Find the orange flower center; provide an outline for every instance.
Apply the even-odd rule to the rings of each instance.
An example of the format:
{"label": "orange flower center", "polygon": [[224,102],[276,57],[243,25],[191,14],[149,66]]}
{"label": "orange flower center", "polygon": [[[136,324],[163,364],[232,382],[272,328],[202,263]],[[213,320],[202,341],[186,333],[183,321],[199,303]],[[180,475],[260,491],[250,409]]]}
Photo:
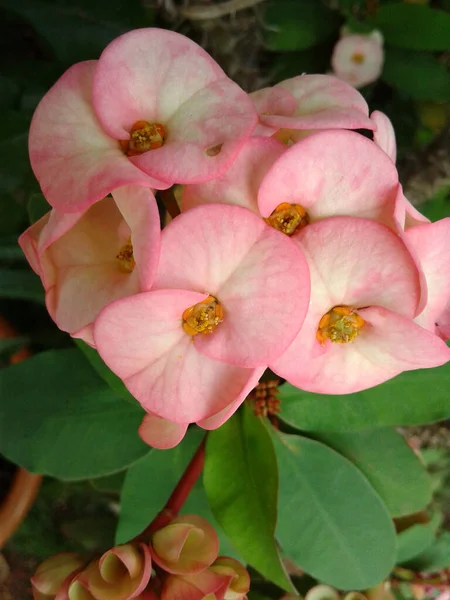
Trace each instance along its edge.
{"label": "orange flower center", "polygon": [[319,321],[316,338],[323,346],[328,338],[333,343],[349,343],[358,335],[365,322],[352,307],[345,306],[336,306],[324,315]]}
{"label": "orange flower center", "polygon": [[118,261],[118,267],[120,271],[126,273],[130,273],[134,270],[135,266],[135,262],[133,252],[133,248],[131,238],[121,247],[119,253],[115,256]]}
{"label": "orange flower center", "polygon": [[120,140],[121,147],[128,156],[133,156],[141,154],[148,151],[162,147],[163,144],[166,137],[166,131],[163,125],[158,123],[150,123],[146,121],[137,121],[132,127],[130,133],[130,140]]}
{"label": "orange flower center", "polygon": [[363,54],[359,53],[354,53],[351,58],[354,63],[357,64],[361,64],[364,62],[365,58]]}
{"label": "orange flower center", "polygon": [[206,334],[211,334],[223,320],[223,308],[214,296],[208,296],[205,300],[186,309],[182,314],[183,328],[186,333],[193,336],[199,333]]}
{"label": "orange flower center", "polygon": [[266,223],[281,232],[289,236],[291,236],[297,231],[305,227],[309,222],[309,217],[306,211],[302,206],[297,204],[281,203],[275,209],[269,217],[265,219]]}

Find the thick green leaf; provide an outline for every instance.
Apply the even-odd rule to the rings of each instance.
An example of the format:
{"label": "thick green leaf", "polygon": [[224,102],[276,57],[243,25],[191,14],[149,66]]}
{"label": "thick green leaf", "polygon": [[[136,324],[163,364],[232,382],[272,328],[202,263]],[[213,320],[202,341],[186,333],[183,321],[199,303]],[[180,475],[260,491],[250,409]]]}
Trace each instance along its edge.
{"label": "thick green leaf", "polygon": [[316,45],[330,37],[337,29],[340,23],[337,13],[328,9],[323,3],[312,0],[268,0],[263,7],[263,19],[266,26],[265,39],[266,45],[270,50],[285,51],[302,50]]}
{"label": "thick green leaf", "polygon": [[367,480],[353,464],[333,450],[316,441],[301,437],[273,432],[280,476],[278,523],[276,533],[282,549],[300,568],[321,581],[343,590],[357,590],[369,588],[386,578],[394,565],[396,556],[396,537],[392,521],[385,506]]}
{"label": "thick green leaf", "polygon": [[401,565],[410,561],[429,549],[436,541],[436,531],[440,523],[442,515],[437,513],[428,524],[417,524],[401,532],[397,537],[397,546],[398,550],[397,557],[397,564]]}
{"label": "thick green leaf", "polygon": [[385,61],[383,69],[382,78],[393,87],[417,100],[438,100],[447,101],[450,96],[450,74],[444,65],[440,63],[430,54],[414,51],[409,51],[390,47],[386,49]]}
{"label": "thick green leaf", "polygon": [[44,290],[41,281],[37,275],[33,271],[2,269],[0,267],[0,298],[11,298],[28,300],[40,303],[45,303]]}
{"label": "thick green leaf", "polygon": [[450,362],[441,367],[406,372],[376,387],[353,394],[345,395],[322,395],[305,392],[288,384],[281,385],[280,396],[282,410],[281,417],[284,421],[301,430],[308,431],[329,431],[342,432],[401,425],[420,425],[450,418],[450,396],[448,392],[448,383],[450,375]]}
{"label": "thick green leaf", "polygon": [[416,571],[425,572],[435,572],[450,567],[450,532],[447,531],[440,534],[435,540],[433,544],[423,552],[403,565],[408,568]]}
{"label": "thick green leaf", "polygon": [[256,417],[248,406],[244,405],[242,410],[237,413],[220,428],[210,433],[208,437],[204,473],[204,482],[207,495],[212,511],[226,534],[245,560],[264,576],[284,589],[291,590],[291,584],[282,566],[274,538],[274,533],[277,516],[277,499],[278,477],[275,453],[269,433],[260,419]]}
{"label": "thick green leaf", "polygon": [[41,473],[68,480],[72,480],[102,476],[124,469],[148,452],[148,447],[140,440],[137,431],[144,412],[137,404],[133,406],[120,398],[100,379],[80,352],[75,349],[43,352],[16,365],[0,370],[0,451],[10,460],[36,473]]}
{"label": "thick green leaf", "polygon": [[417,50],[434,51],[447,51],[450,47],[450,14],[424,5],[402,2],[397,4],[386,4],[379,9],[372,22],[374,26],[381,30],[387,43],[401,48]]}
{"label": "thick green leaf", "polygon": [[51,207],[42,193],[36,193],[32,194],[28,202],[27,209],[30,222],[32,224],[42,218],[51,208]]}
{"label": "thick green leaf", "polygon": [[417,512],[424,508],[431,500],[432,492],[431,481],[426,470],[416,455],[401,435],[394,430],[388,428],[349,433],[325,433],[313,434],[315,438],[331,447],[355,464],[363,473],[384,502],[392,517],[399,517]]}
{"label": "thick green leaf", "polygon": [[[157,514],[162,509],[201,442],[205,434],[202,430],[193,428],[189,430],[183,441],[177,446],[170,450],[158,450],[154,449],[128,469],[122,489],[121,500],[121,508],[116,536],[116,543],[123,543],[141,533]],[[200,479],[191,492],[181,512],[185,514],[197,514],[208,520],[214,527],[219,535],[220,541],[220,553],[239,558],[214,518],[208,504],[204,488]]]}

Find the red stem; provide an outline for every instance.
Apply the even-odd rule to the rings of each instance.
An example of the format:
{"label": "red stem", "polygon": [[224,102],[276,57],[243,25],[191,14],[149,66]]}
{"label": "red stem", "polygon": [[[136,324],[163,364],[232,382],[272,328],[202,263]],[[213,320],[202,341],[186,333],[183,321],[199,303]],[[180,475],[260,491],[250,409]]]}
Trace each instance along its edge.
{"label": "red stem", "polygon": [[160,529],[166,525],[176,517],[186,501],[191,491],[202,472],[204,464],[205,454],[205,448],[206,436],[205,436],[169,498],[164,507],[152,522],[141,535],[146,535]]}

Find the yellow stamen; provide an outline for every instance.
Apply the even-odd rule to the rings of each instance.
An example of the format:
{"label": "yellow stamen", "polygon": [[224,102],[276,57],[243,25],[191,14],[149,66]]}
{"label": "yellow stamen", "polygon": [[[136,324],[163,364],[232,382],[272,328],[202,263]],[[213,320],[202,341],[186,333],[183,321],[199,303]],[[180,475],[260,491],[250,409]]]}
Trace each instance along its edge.
{"label": "yellow stamen", "polygon": [[268,218],[264,219],[266,223],[283,233],[290,236],[304,227],[309,223],[309,217],[306,211],[302,206],[297,204],[280,203]]}
{"label": "yellow stamen", "polygon": [[199,303],[186,309],[182,314],[183,328],[186,333],[193,336],[199,333],[206,334],[211,334],[223,320],[223,308],[214,296],[208,296],[205,300]]}
{"label": "yellow stamen", "polygon": [[158,123],[150,123],[146,121],[137,121],[132,127],[130,133],[130,140],[120,140],[121,147],[128,156],[135,156],[154,149],[160,148],[164,143],[166,136],[166,132],[164,126]]}
{"label": "yellow stamen", "polygon": [[133,252],[133,248],[132,243],[130,238],[121,248],[119,252],[116,256],[119,263],[118,267],[120,271],[126,273],[130,273],[134,270],[135,266],[135,262]]}
{"label": "yellow stamen", "polygon": [[364,62],[365,58],[365,57],[363,54],[359,53],[354,53],[351,58],[352,61],[357,64],[361,64]]}
{"label": "yellow stamen", "polygon": [[364,320],[353,308],[346,306],[336,306],[324,315],[319,321],[316,338],[323,346],[328,338],[333,343],[349,343],[358,335],[361,329],[365,324]]}

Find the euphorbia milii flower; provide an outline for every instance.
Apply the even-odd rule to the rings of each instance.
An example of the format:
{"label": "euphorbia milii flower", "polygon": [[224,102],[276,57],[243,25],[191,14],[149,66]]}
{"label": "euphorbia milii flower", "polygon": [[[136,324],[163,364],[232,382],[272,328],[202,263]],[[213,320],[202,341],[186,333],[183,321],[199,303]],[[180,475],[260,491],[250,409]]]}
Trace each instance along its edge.
{"label": "euphorbia milii flower", "polygon": [[394,163],[396,162],[396,141],[394,128],[389,118],[385,114],[380,111],[374,111],[370,116],[371,120],[375,123],[376,127],[373,133],[374,141],[381,149],[385,151]]}
{"label": "euphorbia milii flower", "polygon": [[197,515],[183,515],[175,518],[167,525],[153,534],[151,539],[150,550],[154,562],[167,572],[182,575],[197,573],[205,570],[217,559],[219,547],[219,541],[216,531],[209,522]]}
{"label": "euphorbia milii flower", "polygon": [[305,226],[325,217],[340,215],[349,215],[370,218],[394,226],[395,204],[399,187],[398,176],[395,166],[386,154],[371,141],[357,133],[349,131],[326,131],[316,133],[287,149],[268,171],[259,188],[258,204],[261,215],[274,227],[290,236],[297,235]]}
{"label": "euphorbia milii flower", "polygon": [[49,558],[40,564],[32,578],[31,577],[32,591],[34,600],[53,600],[60,596],[61,589],[65,587],[65,583],[69,584],[71,578],[82,568],[85,561],[82,557],[74,553],[62,553]]}
{"label": "euphorbia milii flower", "polygon": [[336,76],[355,87],[361,87],[377,80],[381,74],[384,60],[383,41],[383,35],[378,31],[373,31],[370,35],[350,34],[344,33],[343,37],[338,41],[333,51],[331,62],[333,70]]}
{"label": "euphorbia milii flower", "polygon": [[212,179],[225,170],[234,159],[246,138],[250,136],[257,122],[256,112],[247,95],[232,81],[203,49],[188,38],[171,31],[150,28],[128,32],[109,44],[98,61],[88,61],[74,65],[62,76],[45,96],[37,108],[31,125],[29,143],[31,164],[45,196],[52,206],[66,212],[80,211],[118,187],[130,184],[137,184],[164,190],[174,183],[192,183]]}
{"label": "euphorbia milii flower", "polygon": [[151,578],[152,566],[150,551],[146,544],[129,543],[114,547],[103,554],[101,558],[92,562],[85,570],[81,572],[69,586],[68,594],[69,600],[128,600],[140,598]]}
{"label": "euphorbia milii flower", "polygon": [[315,130],[334,129],[357,129],[361,128],[374,129],[375,125],[369,118],[368,105],[360,93],[348,84],[333,76],[325,75],[302,75],[283,81],[271,88],[267,88],[251,93],[250,97],[254,103],[259,115],[259,126],[255,131],[255,135],[271,135],[278,131],[277,137],[284,141],[296,141]]}
{"label": "euphorbia milii flower", "polygon": [[413,322],[421,294],[418,270],[404,243],[393,231],[374,221],[351,217],[333,217],[313,224],[303,229],[295,240],[303,249],[307,257],[311,273],[311,298],[309,311],[300,333],[285,353],[270,365],[271,369],[294,385],[308,391],[330,394],[353,393],[381,383],[404,371],[441,365],[450,359],[450,350],[440,338]]}
{"label": "euphorbia milii flower", "polygon": [[114,302],[103,310],[94,326],[94,337],[97,349],[110,368],[118,375],[147,411],[174,422],[184,424],[212,417],[249,391],[248,384],[255,379],[255,368],[264,367],[286,349],[300,329],[309,301],[309,278],[306,262],[299,248],[251,212],[241,207],[216,204],[198,207],[178,216],[163,230],[160,263],[152,291]]}
{"label": "euphorbia milii flower", "polygon": [[127,186],[115,190],[112,197],[105,198],[86,210],[71,214],[64,214],[54,209],[33,225],[20,237],[19,242],[32,267],[41,278],[46,291],[46,302],[49,313],[59,328],[92,344],[92,322],[105,305],[116,299],[150,289],[155,276],[159,258],[160,236],[160,224],[157,206],[153,195],[149,189],[135,186]]}
{"label": "euphorbia milii flower", "polygon": [[230,557],[219,556],[210,568],[210,571],[226,576],[231,577],[229,584],[224,596],[224,600],[239,600],[245,597],[250,588],[250,577],[248,572],[240,562]]}
{"label": "euphorbia milii flower", "polygon": [[229,587],[233,575],[217,573],[210,569],[208,569],[196,574],[183,576],[175,575],[171,575],[165,580],[161,595],[161,600],[178,600],[181,598],[188,598],[191,600],[225,600],[225,595]]}

